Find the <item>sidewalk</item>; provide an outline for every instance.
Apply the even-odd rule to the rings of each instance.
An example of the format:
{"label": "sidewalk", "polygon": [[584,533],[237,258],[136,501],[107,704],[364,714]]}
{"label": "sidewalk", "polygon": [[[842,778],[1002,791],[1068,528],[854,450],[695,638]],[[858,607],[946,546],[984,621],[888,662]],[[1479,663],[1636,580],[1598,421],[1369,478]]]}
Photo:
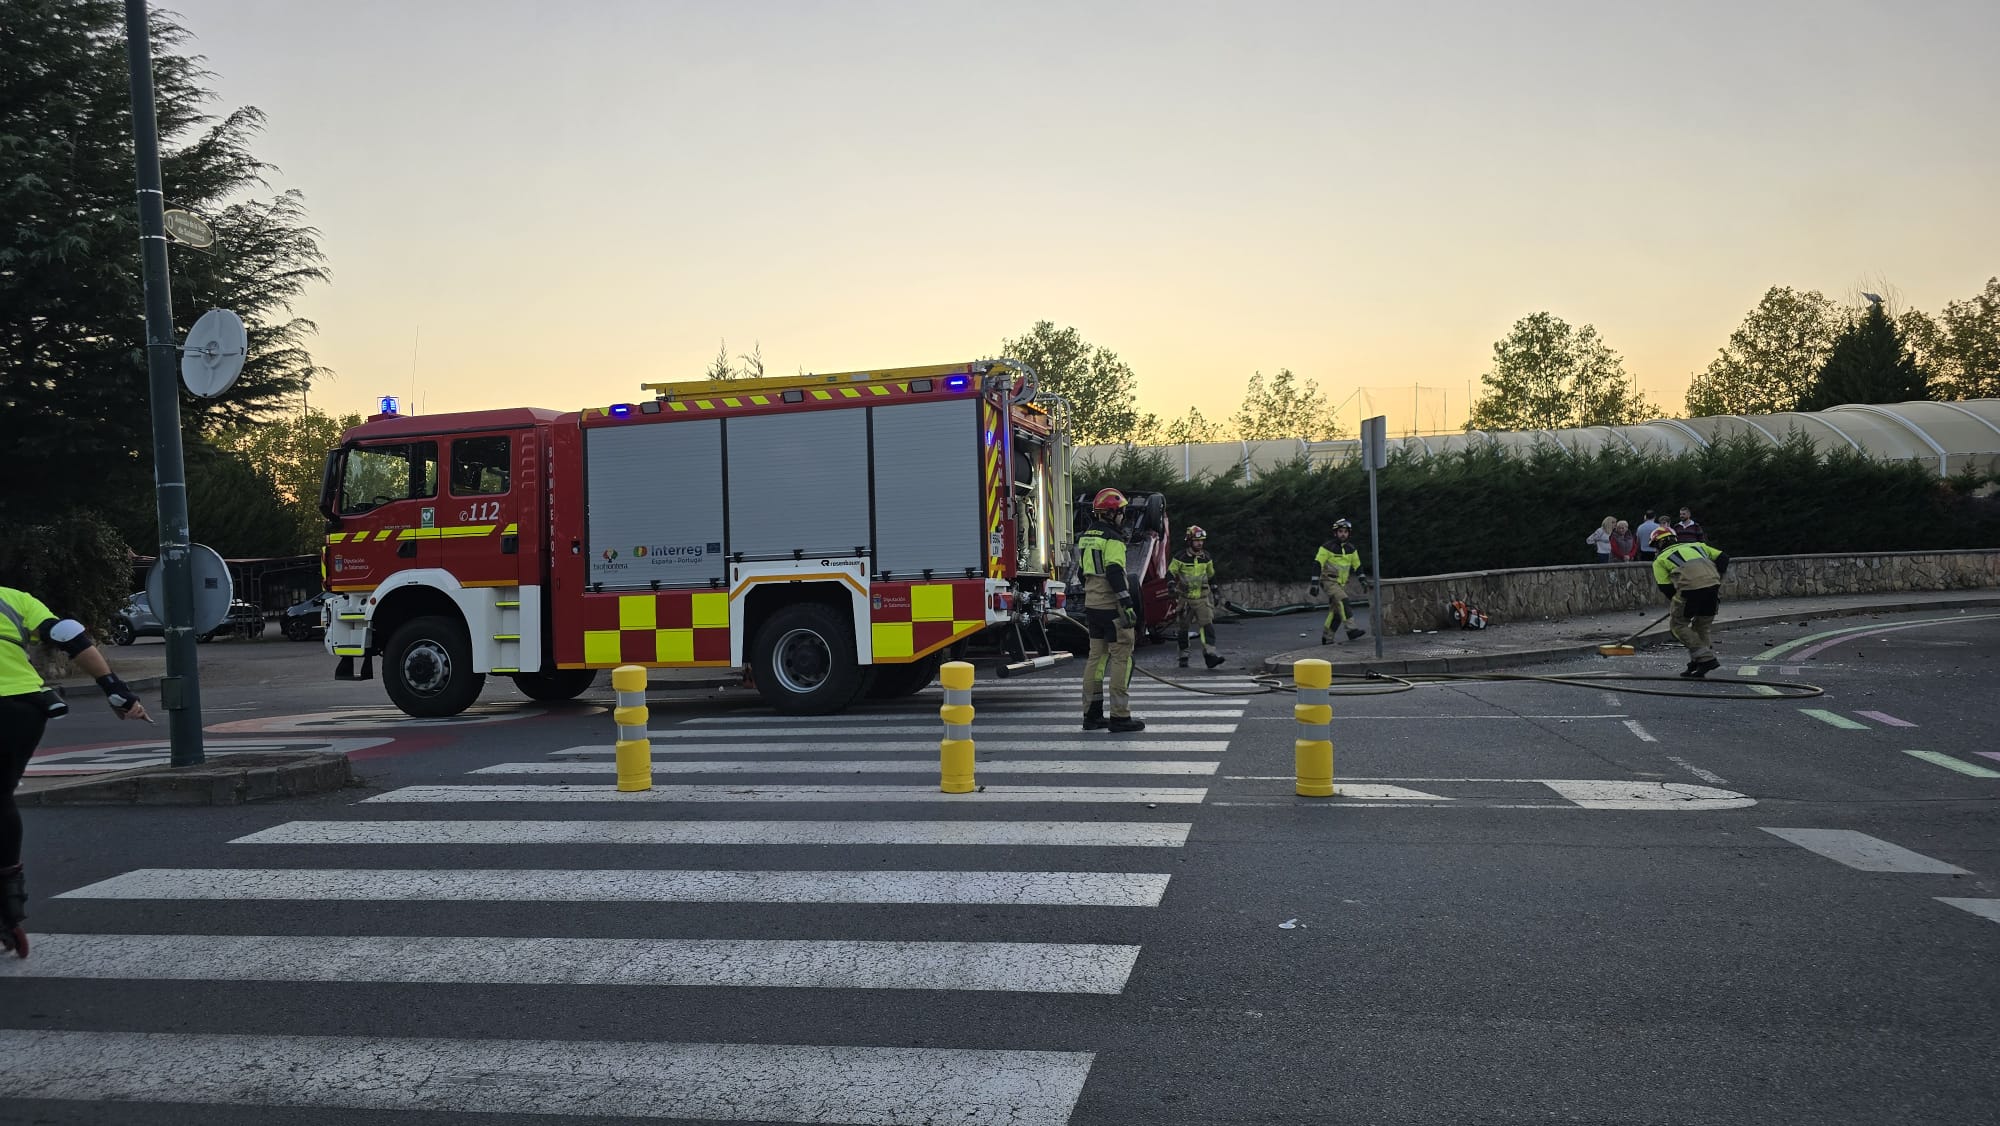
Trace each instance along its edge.
{"label": "sidewalk", "polygon": [[[1312,658],[1332,661],[1335,673],[1386,672],[1456,672],[1532,664],[1579,655],[1596,655],[1598,645],[1622,641],[1668,609],[1663,600],[1643,610],[1605,613],[1565,619],[1498,624],[1484,631],[1446,631],[1385,637],[1383,658],[1374,658],[1374,636],[1336,645],[1291,646],[1261,661],[1263,671],[1290,675],[1294,661]],[[1734,601],[1725,598],[1714,628],[1725,663],[1747,654],[1751,645],[1740,640],[1745,630],[1787,627],[1794,633],[1827,619],[1862,615],[1934,610],[1948,612],[2000,606],[2000,589],[1944,592],[1907,592]],[[1245,619],[1259,627],[1257,635],[1282,645],[1287,638],[1263,627],[1272,622],[1304,622],[1315,635],[1318,620],[1308,613],[1272,619]],[[1663,621],[1634,643],[1642,652],[1652,646],[1676,646]],[[1759,641],[1758,649],[1774,642]]]}

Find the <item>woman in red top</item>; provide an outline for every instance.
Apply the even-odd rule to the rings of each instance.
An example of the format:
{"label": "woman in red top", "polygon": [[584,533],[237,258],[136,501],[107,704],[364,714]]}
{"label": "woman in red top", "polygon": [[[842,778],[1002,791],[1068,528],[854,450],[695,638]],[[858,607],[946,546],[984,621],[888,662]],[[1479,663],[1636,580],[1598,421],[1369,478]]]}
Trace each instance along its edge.
{"label": "woman in red top", "polygon": [[1610,537],[1610,561],[1613,563],[1635,561],[1638,557],[1639,545],[1637,537],[1631,530],[1628,521],[1620,520],[1613,527]]}

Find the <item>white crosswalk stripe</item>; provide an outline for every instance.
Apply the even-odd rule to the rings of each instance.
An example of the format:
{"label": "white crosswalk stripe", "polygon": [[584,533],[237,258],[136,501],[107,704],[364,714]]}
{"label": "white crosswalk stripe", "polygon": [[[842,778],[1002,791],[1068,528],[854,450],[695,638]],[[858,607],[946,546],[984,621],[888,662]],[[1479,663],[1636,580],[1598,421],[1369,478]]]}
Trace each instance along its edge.
{"label": "white crosswalk stripe", "polygon": [[[749,990],[832,991],[979,993],[982,1007],[1040,995],[1117,996],[1125,991],[1143,950],[1106,923],[1160,907],[1171,885],[1169,850],[1187,846],[1192,820],[1153,820],[1207,799],[1206,786],[1143,783],[1215,776],[1258,684],[1242,678],[1198,681],[1219,696],[1197,696],[1151,682],[1133,687],[1145,733],[1082,733],[1073,681],[980,685],[976,793],[939,791],[937,691],[836,716],[791,719],[758,712],[674,718],[656,709],[651,768],[666,783],[635,794],[616,791],[610,745],[569,746],[534,760],[467,764],[496,783],[406,785],[360,799],[347,818],[287,821],[230,840],[242,866],[138,868],[53,896],[133,917],[118,933],[38,933],[33,959],[0,966],[0,977],[116,981],[142,1006],[146,983],[235,982],[238,989],[398,985],[417,1005],[465,1006],[468,1038],[314,1034],[311,1024],[245,1035],[0,1029],[0,1098],[294,1107],[335,1121],[344,1111],[405,1112],[413,1125],[446,1114],[500,1113],[899,1126],[1065,1126],[1083,1091],[1094,1056],[1057,1037],[1013,1045],[901,1047],[893,1016],[852,1028],[856,1043],[782,1043],[790,1015],[822,1010],[746,1000],[741,1011],[777,1020],[745,1043],[724,1043],[668,1001],[657,1038],[548,1041],[498,1038],[478,1008],[515,989],[597,990]],[[218,919],[332,920],[328,933],[154,934],[161,903],[267,905],[208,909]],[[464,930],[426,934],[411,919],[541,918],[550,908],[566,922],[558,935]],[[491,817],[489,805],[623,807],[598,819]],[[588,850],[582,866],[546,866],[558,848]],[[778,816],[704,820],[695,811],[736,815],[756,803]],[[1051,921],[1088,917],[1092,934],[1064,936]],[[441,1004],[435,991],[473,988],[455,1005]],[[1056,820],[1030,807],[1056,804],[1077,811]],[[387,934],[366,922],[400,919]]]}
{"label": "white crosswalk stripe", "polygon": [[[766,718],[767,727],[699,728],[699,737],[709,739],[738,737],[780,741],[806,737],[877,735],[910,735],[924,728],[914,724],[894,725],[877,723],[848,726],[788,726],[774,719]],[[974,739],[993,734],[1015,735],[1070,734],[1080,732],[1079,723],[974,723]],[[1230,735],[1238,728],[1235,722],[1155,724],[1149,721],[1143,735],[1169,734],[1180,735]],[[684,729],[648,730],[648,739],[670,739],[679,734],[695,732]],[[1128,734],[1107,734],[1105,738],[1115,740],[1133,738]],[[933,730],[939,725],[933,718],[924,723]],[[879,721],[883,717],[868,717]]]}
{"label": "white crosswalk stripe", "polygon": [[[1227,740],[1163,740],[1099,734],[1090,737],[1062,740],[976,740],[978,753],[1033,751],[1039,753],[1120,753],[1221,755],[1229,748]],[[804,746],[789,744],[779,747],[754,743],[689,743],[666,739],[653,742],[652,755],[706,755],[732,753],[834,754],[851,755],[859,748],[874,753],[920,753],[935,756],[939,748],[936,738],[925,741],[882,741]],[[587,745],[549,752],[549,757],[576,756],[613,756],[614,748],[609,745]]]}
{"label": "white crosswalk stripe", "polygon": [[595,902],[1034,904],[1038,905],[1156,907],[1168,884],[1165,873],[1083,872],[780,871],[433,869],[217,869],[140,869],[58,895],[62,899]]}
{"label": "white crosswalk stripe", "polygon": [[[652,764],[654,774],[695,773],[795,774],[864,773],[938,773],[939,763],[914,759],[892,760],[684,760],[668,758]],[[996,760],[978,762],[979,774],[1099,774],[1213,775],[1219,764],[1211,762],[1143,760]],[[607,768],[603,763],[544,762],[504,763],[471,771],[477,775],[511,775],[534,774],[572,775],[602,772]]]}
{"label": "white crosswalk stripe", "polygon": [[867,1123],[876,1126],[1064,1126],[1093,1062],[1089,1053],[773,1045],[69,1032],[0,1030],[0,1095],[52,1099],[195,1102],[446,1113],[520,1113],[768,1122]]}
{"label": "white crosswalk stripe", "polygon": [[293,821],[241,837],[229,843],[245,845],[703,845],[726,846],[761,845],[946,845],[1054,847],[1183,847],[1192,828],[1190,823],[1009,821],[696,821],[365,820],[361,821]]}
{"label": "white crosswalk stripe", "polygon": [[[609,986],[906,989],[1112,994],[1121,990],[1138,956],[1138,946],[1040,943],[723,940],[48,934],[35,940],[36,975],[92,979],[368,982]],[[21,972],[18,959],[0,963],[0,980]]]}
{"label": "white crosswalk stripe", "polygon": [[1053,786],[984,786],[974,794],[946,794],[935,786],[835,785],[813,784],[767,786],[746,784],[656,786],[643,792],[622,793],[607,785],[434,785],[405,787],[366,799],[368,803],[543,803],[616,802],[628,805],[667,803],[740,803],[744,802],[805,803],[873,802],[978,804],[991,803],[1200,803],[1207,793],[1204,788],[1075,787]]}

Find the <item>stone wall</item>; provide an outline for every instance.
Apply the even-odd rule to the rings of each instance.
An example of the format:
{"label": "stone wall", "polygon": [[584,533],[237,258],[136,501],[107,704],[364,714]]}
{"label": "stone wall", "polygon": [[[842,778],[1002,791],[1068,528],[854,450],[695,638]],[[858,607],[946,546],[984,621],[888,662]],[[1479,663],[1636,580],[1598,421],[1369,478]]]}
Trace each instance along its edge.
{"label": "stone wall", "polygon": [[[1387,633],[1403,633],[1447,625],[1443,608],[1451,599],[1462,599],[1484,610],[1495,624],[1664,606],[1646,564],[1628,564],[1563,566],[1471,572],[1388,580]],[[1748,599],[1820,595],[2000,588],[2000,550],[1942,551],[1778,556],[1734,558],[1725,583],[1725,598]],[[1308,583],[1225,582],[1224,596],[1230,601],[1253,607],[1273,607],[1312,602]]]}

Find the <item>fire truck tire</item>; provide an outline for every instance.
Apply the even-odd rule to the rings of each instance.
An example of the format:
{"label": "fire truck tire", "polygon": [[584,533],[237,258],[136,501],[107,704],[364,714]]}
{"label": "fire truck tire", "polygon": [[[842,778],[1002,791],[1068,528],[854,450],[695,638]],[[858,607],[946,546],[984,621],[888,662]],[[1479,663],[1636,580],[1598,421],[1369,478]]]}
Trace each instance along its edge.
{"label": "fire truck tire", "polygon": [[429,718],[448,717],[461,713],[479,697],[486,676],[473,670],[469,638],[461,622],[438,614],[414,618],[394,631],[384,650],[383,682],[388,694],[399,709],[412,716]]}
{"label": "fire truck tire", "polygon": [[517,688],[530,699],[542,702],[562,702],[572,700],[591,688],[597,678],[597,671],[590,669],[561,669],[551,671],[514,674],[513,679]]}
{"label": "fire truck tire", "polygon": [[936,678],[942,661],[941,654],[935,654],[909,664],[871,666],[864,694],[868,699],[895,699],[914,695],[930,685]]}
{"label": "fire truck tire", "polygon": [[757,634],[752,650],[752,666],[758,691],[777,712],[795,715],[823,715],[840,711],[855,699],[863,685],[863,668],[857,663],[850,625],[843,614],[818,603],[800,603],[781,608],[767,620]]}

